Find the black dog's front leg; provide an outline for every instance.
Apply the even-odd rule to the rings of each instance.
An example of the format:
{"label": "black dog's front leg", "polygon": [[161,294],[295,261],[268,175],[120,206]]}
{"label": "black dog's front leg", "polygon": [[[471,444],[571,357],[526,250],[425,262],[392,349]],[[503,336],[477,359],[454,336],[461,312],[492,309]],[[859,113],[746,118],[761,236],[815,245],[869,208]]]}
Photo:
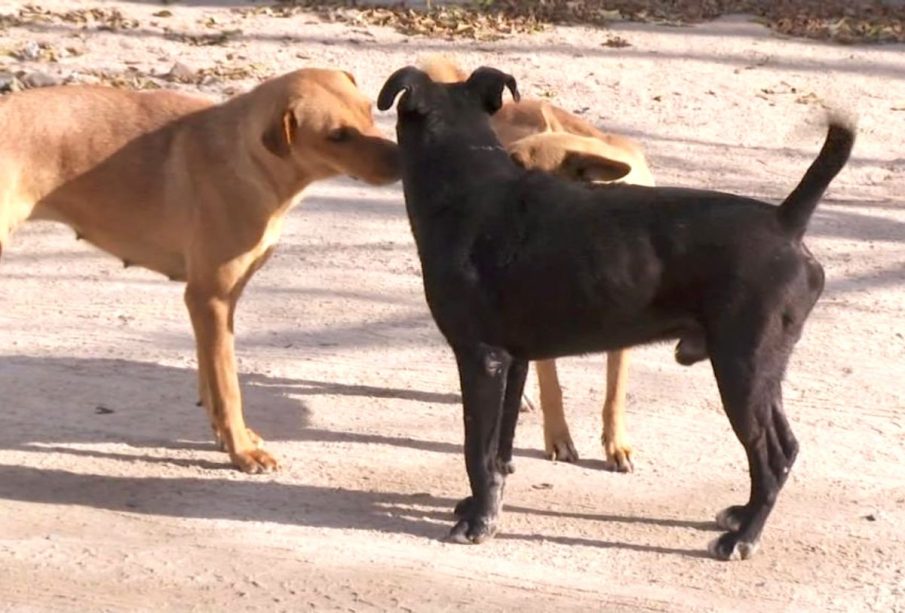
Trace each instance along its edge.
{"label": "black dog's front leg", "polygon": [[[517,425],[525,381],[528,370],[528,362],[523,360],[514,360],[510,366],[506,384],[503,406],[503,412],[500,429],[500,438],[497,456],[497,463],[498,469],[504,477],[514,472],[515,468],[512,459],[512,454],[515,430]],[[453,513],[459,518],[465,517],[470,512],[474,497],[470,496],[458,502]]]}
{"label": "black dog's front leg", "polygon": [[[462,543],[479,543],[493,536],[497,528],[496,523],[502,503],[502,495],[505,476],[500,469],[499,456],[504,399],[512,358],[503,350],[484,346],[455,349],[459,373],[463,400],[465,435],[465,459],[472,495],[458,504],[455,512],[460,518],[450,533],[450,539]],[[509,429],[514,431],[514,424]]]}

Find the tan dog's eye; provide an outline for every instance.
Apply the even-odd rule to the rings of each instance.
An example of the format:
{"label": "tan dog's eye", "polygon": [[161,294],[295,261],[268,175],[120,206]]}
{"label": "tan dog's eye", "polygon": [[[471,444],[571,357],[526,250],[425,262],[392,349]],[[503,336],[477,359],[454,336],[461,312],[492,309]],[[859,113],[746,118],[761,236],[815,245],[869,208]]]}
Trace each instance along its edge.
{"label": "tan dog's eye", "polygon": [[349,141],[352,137],[352,130],[348,128],[338,128],[334,130],[327,134],[327,139],[332,142],[336,143],[340,143]]}

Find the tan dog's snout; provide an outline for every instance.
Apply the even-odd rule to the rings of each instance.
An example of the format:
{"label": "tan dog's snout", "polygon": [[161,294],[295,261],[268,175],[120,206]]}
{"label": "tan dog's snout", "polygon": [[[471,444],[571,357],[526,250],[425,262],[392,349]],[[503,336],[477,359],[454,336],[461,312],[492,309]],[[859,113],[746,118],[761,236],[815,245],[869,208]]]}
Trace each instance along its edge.
{"label": "tan dog's snout", "polygon": [[362,158],[354,158],[352,164],[348,164],[342,172],[354,178],[362,180],[372,185],[383,185],[395,182],[401,178],[401,158],[396,143],[385,138],[377,132],[376,136],[363,134],[358,136],[350,145],[358,150]]}

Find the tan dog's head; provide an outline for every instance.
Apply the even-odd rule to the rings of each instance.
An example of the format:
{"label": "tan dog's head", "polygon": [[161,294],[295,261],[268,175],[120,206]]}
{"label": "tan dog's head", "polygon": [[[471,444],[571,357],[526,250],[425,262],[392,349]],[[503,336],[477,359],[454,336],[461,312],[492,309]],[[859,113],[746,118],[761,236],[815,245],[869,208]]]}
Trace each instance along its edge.
{"label": "tan dog's head", "polygon": [[292,162],[312,179],[320,179],[340,174],[360,179],[375,185],[390,183],[399,179],[401,171],[397,145],[383,136],[374,124],[372,114],[372,103],[360,92],[352,75],[341,70],[305,69],[282,76],[260,87],[272,89],[277,105],[260,139],[268,151],[279,158]]}
{"label": "tan dog's head", "polygon": [[654,185],[653,177],[643,158],[594,138],[561,132],[542,132],[516,141],[507,148],[513,161],[523,168],[548,172],[568,180],[589,183],[611,183],[617,181],[639,185]]}
{"label": "tan dog's head", "polygon": [[463,82],[468,79],[468,74],[463,71],[452,58],[436,54],[422,58],[418,63],[418,67],[430,77],[433,82],[440,83],[452,83]]}

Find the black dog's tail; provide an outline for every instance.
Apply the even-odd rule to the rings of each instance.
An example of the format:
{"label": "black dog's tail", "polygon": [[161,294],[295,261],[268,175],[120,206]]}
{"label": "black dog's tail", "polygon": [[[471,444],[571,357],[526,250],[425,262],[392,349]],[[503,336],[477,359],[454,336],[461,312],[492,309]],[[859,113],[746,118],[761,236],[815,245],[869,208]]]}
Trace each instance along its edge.
{"label": "black dog's tail", "polygon": [[777,209],[780,223],[792,235],[799,239],[804,235],[808,222],[827,187],[848,161],[855,139],[855,129],[853,121],[834,116],[829,118],[828,133],[824,144],[816,159],[811,165],[798,185]]}

